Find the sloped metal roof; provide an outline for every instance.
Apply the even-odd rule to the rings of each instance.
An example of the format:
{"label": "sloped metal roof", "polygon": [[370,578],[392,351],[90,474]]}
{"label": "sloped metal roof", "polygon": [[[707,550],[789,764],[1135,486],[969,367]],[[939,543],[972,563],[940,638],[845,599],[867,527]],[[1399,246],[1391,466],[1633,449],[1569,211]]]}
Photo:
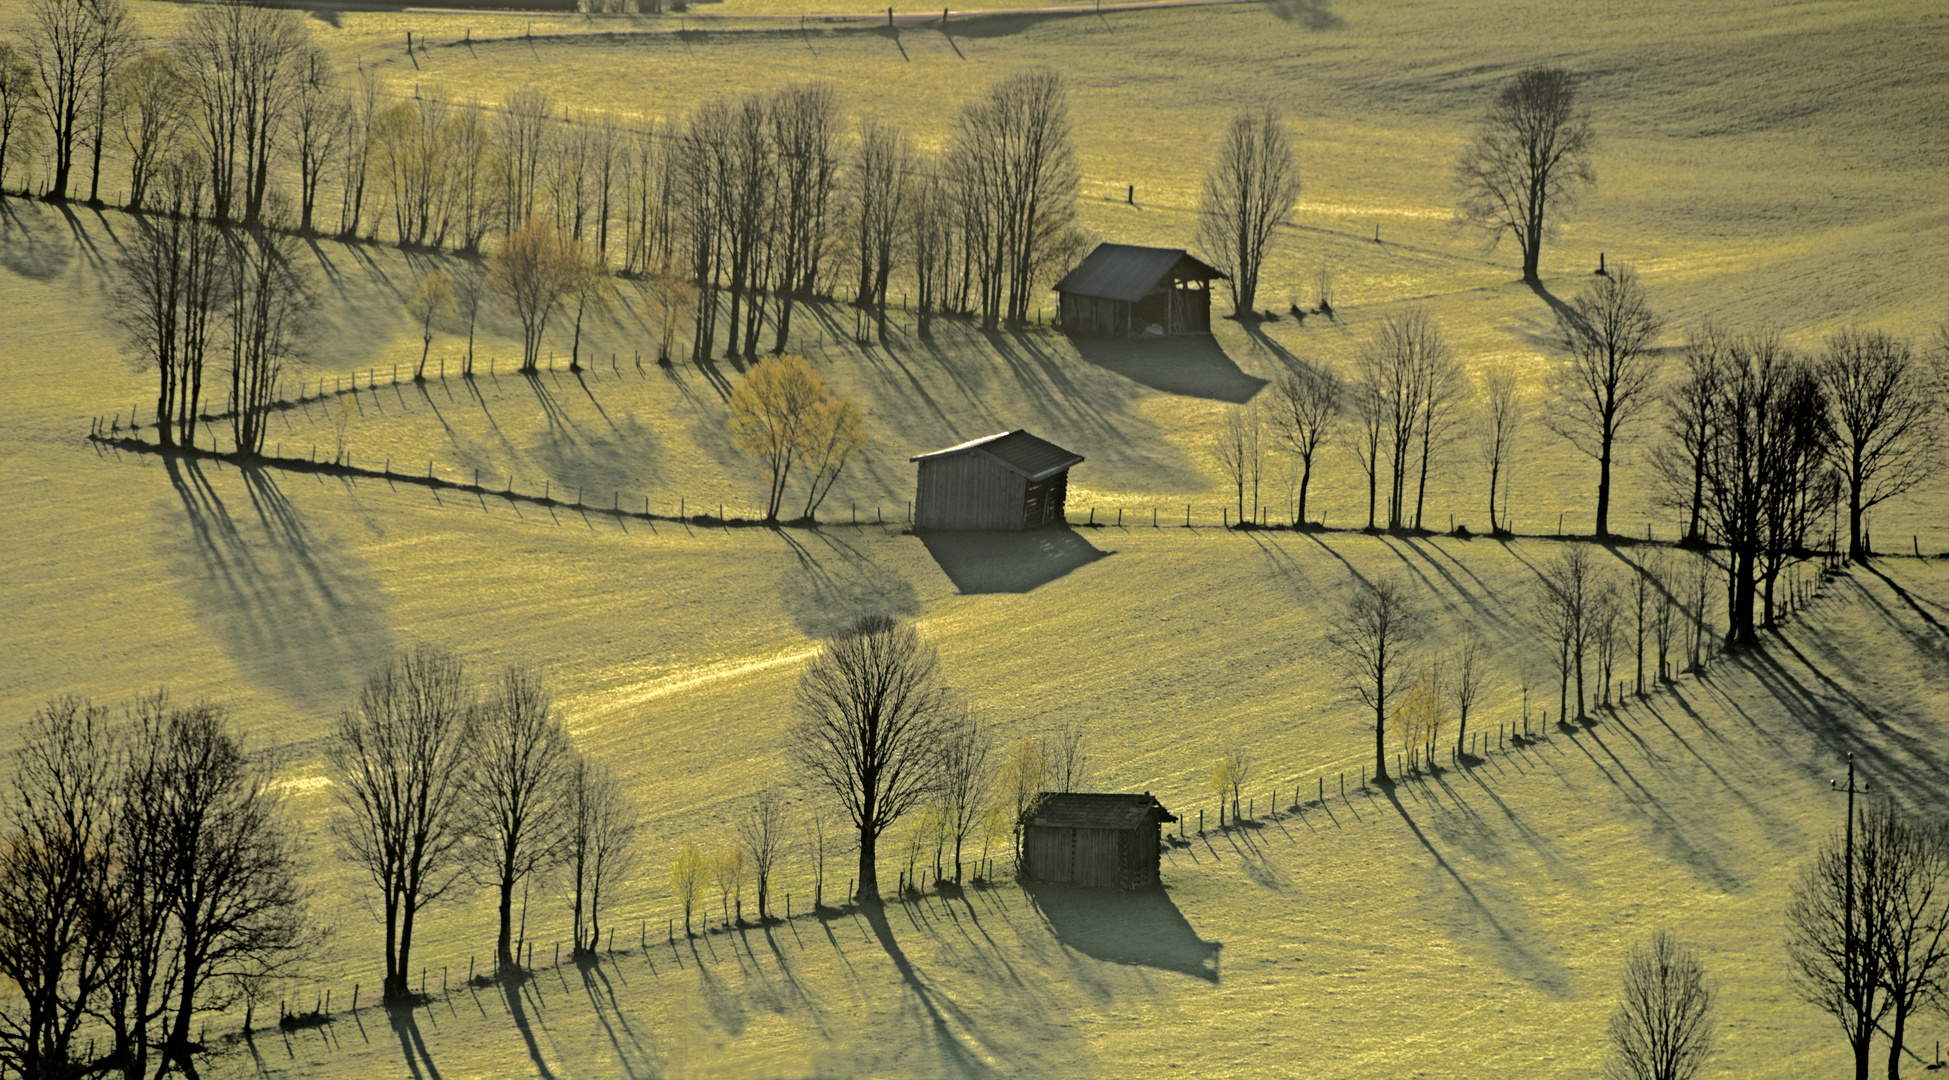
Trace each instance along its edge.
{"label": "sloped metal roof", "polygon": [[1063,828],[1136,829],[1150,821],[1174,822],[1178,819],[1149,794],[1085,793],[1043,793],[1038,803],[1030,810],[1026,824]]}
{"label": "sloped metal roof", "polygon": [[1022,428],[972,440],[948,448],[910,457],[915,462],[970,452],[980,454],[1032,482],[1038,482],[1084,461],[1084,457],[1031,434]]}
{"label": "sloped metal roof", "polygon": [[1102,243],[1080,264],[1054,286],[1056,292],[1134,303],[1146,296],[1184,261],[1186,275],[1211,279],[1227,279],[1227,275],[1188,254],[1185,250]]}

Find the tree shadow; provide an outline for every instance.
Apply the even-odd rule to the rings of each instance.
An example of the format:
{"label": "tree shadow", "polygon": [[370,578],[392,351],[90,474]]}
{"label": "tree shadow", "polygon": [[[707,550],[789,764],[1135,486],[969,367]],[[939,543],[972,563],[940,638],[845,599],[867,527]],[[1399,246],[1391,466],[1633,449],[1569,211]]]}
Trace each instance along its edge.
{"label": "tree shadow", "polygon": [[1129,340],[1078,335],[1071,339],[1079,355],[1089,363],[1140,384],[1165,393],[1240,404],[1251,400],[1268,381],[1243,372],[1215,339],[1207,335],[1187,335],[1146,340]]}
{"label": "tree shadow", "polygon": [[780,573],[778,588],[780,598],[798,629],[815,640],[828,637],[852,624],[862,614],[881,614],[910,617],[920,613],[920,602],[913,584],[891,567],[882,565],[853,545],[837,530],[818,529],[814,530],[778,530],[778,534],[795,556],[795,564]]}
{"label": "tree shadow", "polygon": [[35,281],[45,282],[56,278],[70,266],[76,253],[72,238],[63,235],[55,212],[44,203],[22,196],[0,195],[0,267]]}
{"label": "tree shadow", "polygon": [[1127,891],[1025,881],[1022,888],[1063,946],[1108,963],[1141,966],[1193,976],[1215,984],[1220,981],[1220,942],[1202,939],[1162,888]]}
{"label": "tree shadow", "polygon": [[969,1018],[925,982],[894,936],[883,904],[871,903],[862,906],[862,911],[873,933],[925,1015],[948,1070],[947,1076],[976,1077],[995,1075],[996,1071],[957,1037],[955,1027],[968,1027]]}
{"label": "tree shadow", "polygon": [[417,1023],[415,1006],[406,1004],[386,1007],[389,1023],[400,1043],[402,1057],[406,1063],[409,1075],[416,1080],[441,1080],[441,1075],[431,1056]]}
{"label": "tree shadow", "polygon": [[1328,0],[1274,0],[1267,5],[1267,10],[1282,21],[1296,22],[1307,29],[1316,31],[1342,28],[1346,25],[1344,19],[1333,11]]}
{"label": "tree shadow", "polygon": [[658,1074],[657,1055],[653,1047],[645,1045],[644,1038],[630,1022],[629,1015],[616,1000],[613,988],[601,962],[593,957],[579,957],[574,961],[598,1025],[608,1040],[623,1075],[633,1080],[643,1080]]}
{"label": "tree shadow", "polygon": [[1058,527],[1020,532],[925,532],[918,534],[929,553],[961,594],[1026,593],[1116,552],[1098,549],[1073,529]]}
{"label": "tree shadow", "polygon": [[188,536],[172,543],[173,528],[155,534],[200,620],[238,664],[304,707],[337,707],[353,689],[373,658],[390,650],[390,631],[373,598],[381,594],[354,556],[315,536],[279,487],[274,471],[247,465],[238,468],[253,520],[236,518],[197,459],[163,454],[163,467],[183,507]]}
{"label": "tree shadow", "polygon": [[533,1030],[533,1025],[528,1016],[524,997],[529,980],[525,978],[505,979],[500,986],[509,1013],[521,1037],[538,1076],[545,1080],[555,1080],[556,1076],[542,1052]]}

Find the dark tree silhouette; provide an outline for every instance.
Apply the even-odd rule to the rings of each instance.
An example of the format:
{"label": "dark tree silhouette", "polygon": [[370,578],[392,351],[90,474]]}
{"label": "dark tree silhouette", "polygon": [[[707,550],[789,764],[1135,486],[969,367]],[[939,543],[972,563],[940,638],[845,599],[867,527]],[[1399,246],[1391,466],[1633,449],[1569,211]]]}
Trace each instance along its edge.
{"label": "dark tree silhouette", "polygon": [[601,911],[617,887],[628,879],[636,863],[636,840],[639,826],[633,806],[619,781],[604,767],[575,754],[567,771],[568,829],[564,845],[564,865],[570,881],[574,934],[579,952],[585,955],[596,952],[601,938]]}
{"label": "dark tree silhouette", "polygon": [[1596,138],[1587,112],[1578,106],[1575,76],[1560,68],[1540,67],[1524,70],[1502,89],[1457,165],[1461,220],[1487,230],[1493,243],[1508,232],[1522,248],[1524,282],[1538,285],[1541,246],[1554,221],[1573,200],[1578,187],[1596,183],[1590,160]]}
{"label": "dark tree silhouette", "polygon": [[1653,342],[1661,326],[1633,270],[1618,264],[1608,276],[1596,277],[1558,315],[1558,342],[1570,361],[1553,375],[1559,406],[1545,416],[1549,427],[1600,465],[1594,535],[1608,537],[1614,457],[1623,430],[1656,402],[1655,389],[1660,364]]}
{"label": "dark tree silhouette", "polygon": [[952,707],[935,650],[909,625],[887,616],[867,615],[824,645],[802,673],[795,696],[798,721],[789,734],[788,754],[807,782],[832,791],[858,831],[859,846],[857,900],[870,903],[879,901],[875,856],[877,840],[887,828],[937,794],[941,779],[944,747],[953,735],[959,713]]}
{"label": "dark tree silhouette", "polygon": [[392,658],[365,682],[352,708],[341,715],[327,751],[342,811],[331,825],[345,856],[367,873],[380,893],[386,936],[385,996],[392,1001],[410,997],[408,975],[417,913],[446,895],[458,876],[465,837],[466,782],[471,770],[473,719],[476,707],[459,660],[443,650],[421,644]]}
{"label": "dark tree silhouette", "polygon": [[1235,315],[1253,315],[1262,265],[1276,230],[1299,199],[1301,187],[1300,174],[1285,126],[1274,109],[1242,109],[1233,116],[1206,177],[1199,209],[1198,240],[1217,266],[1226,271]]}
{"label": "dark tree silhouette", "polygon": [[201,163],[192,153],[169,158],[160,168],[161,213],[145,217],[119,259],[121,278],[111,295],[111,317],[124,333],[138,370],[155,369],[158,379],[156,437],[162,445],[193,445],[203,402],[203,381],[208,351],[219,329],[223,306],[229,297],[230,239],[203,216],[206,205]]}
{"label": "dark tree silhouette", "polygon": [[533,669],[509,666],[477,710],[472,728],[467,798],[473,833],[468,854],[476,878],[497,890],[496,958],[501,973],[512,972],[518,963],[513,944],[513,901],[516,888],[558,863],[571,829],[568,783],[571,750],[565,729],[553,708],[552,695]]}
{"label": "dark tree silhouette", "polygon": [[1327,369],[1295,367],[1281,374],[1275,385],[1267,410],[1269,423],[1279,445],[1298,459],[1301,465],[1294,519],[1295,524],[1306,524],[1308,495],[1316,458],[1321,447],[1331,441],[1343,422],[1343,388],[1339,378]]}
{"label": "dark tree silhouette", "polygon": [[1386,722],[1393,701],[1407,686],[1405,674],[1424,633],[1424,622],[1407,588],[1393,579],[1357,582],[1343,603],[1342,609],[1326,641],[1343,676],[1348,694],[1373,712],[1375,733],[1375,779],[1381,783],[1389,780],[1385,757]]}
{"label": "dark tree silhouette", "polygon": [[1941,401],[1924,367],[1913,356],[1909,344],[1880,331],[1845,330],[1831,337],[1816,367],[1829,407],[1832,456],[1846,486],[1849,557],[1858,560],[1868,555],[1863,542],[1862,518],[1869,509],[1910,490],[1934,473],[1940,463]]}
{"label": "dark tree silhouette", "polygon": [[1695,950],[1661,929],[1646,942],[1632,947],[1626,959],[1618,1005],[1609,1022],[1611,1053],[1605,1069],[1608,1080],[1693,1080],[1711,1056],[1716,1036],[1713,1014],[1716,995]]}

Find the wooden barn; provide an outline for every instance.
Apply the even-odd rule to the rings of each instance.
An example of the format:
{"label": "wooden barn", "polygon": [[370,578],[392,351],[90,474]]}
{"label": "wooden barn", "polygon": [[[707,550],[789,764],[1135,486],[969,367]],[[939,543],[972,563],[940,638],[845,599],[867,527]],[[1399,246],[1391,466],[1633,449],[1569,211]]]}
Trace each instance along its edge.
{"label": "wooden barn", "polygon": [[1177,821],[1151,794],[1044,793],[1022,822],[1026,875],[1033,880],[1130,890],[1158,885],[1162,824]]}
{"label": "wooden barn", "polygon": [[1183,250],[1103,243],[1054,286],[1060,297],[1060,325],[1070,332],[1122,336],[1142,335],[1154,325],[1165,334],[1209,333],[1211,325],[1210,282],[1229,277]]}
{"label": "wooden barn", "polygon": [[1020,530],[1064,523],[1068,470],[1085,458],[1019,429],[966,442],[909,459],[919,464],[913,519],[915,529],[950,530]]}

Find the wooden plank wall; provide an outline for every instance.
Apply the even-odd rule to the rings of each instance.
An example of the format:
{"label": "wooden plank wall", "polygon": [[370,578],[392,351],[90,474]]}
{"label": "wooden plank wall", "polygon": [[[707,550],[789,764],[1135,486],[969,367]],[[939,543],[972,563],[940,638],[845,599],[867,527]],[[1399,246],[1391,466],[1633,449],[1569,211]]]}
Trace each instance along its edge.
{"label": "wooden plank wall", "polygon": [[1020,530],[1023,526],[1023,505],[1026,494],[1025,480],[973,451],[919,462],[914,516],[916,528],[951,530]]}

